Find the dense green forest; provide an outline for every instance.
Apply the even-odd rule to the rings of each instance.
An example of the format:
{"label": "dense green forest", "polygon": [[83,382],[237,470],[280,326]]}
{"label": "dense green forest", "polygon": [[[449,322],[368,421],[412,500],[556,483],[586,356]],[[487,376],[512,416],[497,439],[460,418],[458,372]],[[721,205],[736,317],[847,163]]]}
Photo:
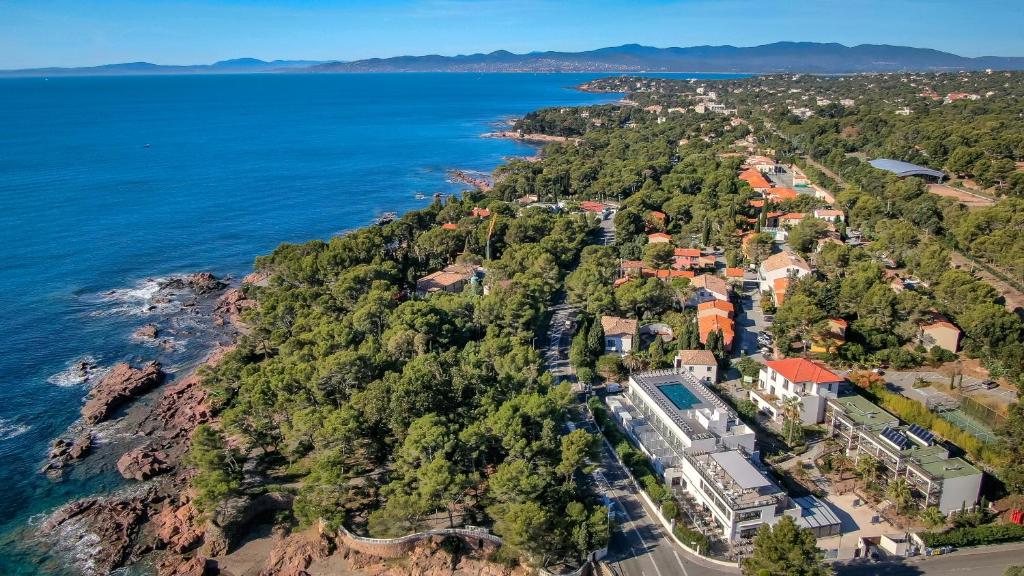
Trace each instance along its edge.
{"label": "dense green forest", "polygon": [[[554,385],[531,341],[567,267],[575,260],[594,224],[581,215],[554,215],[543,209],[529,209],[514,217],[510,205],[489,202],[498,219],[491,242],[495,259],[486,264],[488,295],[476,284],[457,294],[438,294],[422,299],[410,298],[415,279],[452,262],[481,262],[489,222],[469,216],[482,198],[469,196],[408,214],[394,223],[363,229],[333,240],[283,246],[257,261],[256,269],[273,273],[268,287],[249,286],[260,305],[244,318],[252,330],[204,380],[216,399],[226,435],[243,440],[244,456],[223,457],[225,444],[206,428],[204,441],[193,445],[200,471],[195,483],[208,507],[237,491],[268,483],[301,483],[295,507],[296,520],[308,524],[321,519],[380,536],[401,535],[430,526],[490,525],[514,549],[536,564],[580,557],[607,542],[608,526],[605,508],[596,504],[583,468],[596,440],[584,431],[564,432],[570,393],[566,385]],[[230,471],[242,468],[238,458],[248,458],[253,477],[232,481]],[[446,222],[458,222],[457,231],[439,227]]]}

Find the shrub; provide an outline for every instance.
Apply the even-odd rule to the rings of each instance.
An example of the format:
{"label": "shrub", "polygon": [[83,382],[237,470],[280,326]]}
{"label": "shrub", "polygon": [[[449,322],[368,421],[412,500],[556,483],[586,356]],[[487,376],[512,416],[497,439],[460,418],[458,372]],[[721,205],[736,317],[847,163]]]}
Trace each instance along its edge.
{"label": "shrub", "polygon": [[621,379],[624,369],[621,359],[618,355],[612,354],[608,354],[600,357],[597,361],[596,367],[598,372],[605,377],[614,380]]}
{"label": "shrub", "polygon": [[697,552],[702,554],[706,554],[710,547],[710,543],[706,537],[701,533],[680,524],[677,524],[674,528],[673,532],[680,541],[688,546],[694,547]]}
{"label": "shrub", "polygon": [[931,547],[953,546],[960,547],[977,546],[1024,540],[1024,526],[1013,524],[989,524],[975,527],[956,528],[943,532],[925,532],[920,535],[926,546]]}
{"label": "shrub", "polygon": [[664,517],[668,519],[677,519],[679,514],[679,509],[677,504],[672,500],[670,499],[662,503],[661,510]]}

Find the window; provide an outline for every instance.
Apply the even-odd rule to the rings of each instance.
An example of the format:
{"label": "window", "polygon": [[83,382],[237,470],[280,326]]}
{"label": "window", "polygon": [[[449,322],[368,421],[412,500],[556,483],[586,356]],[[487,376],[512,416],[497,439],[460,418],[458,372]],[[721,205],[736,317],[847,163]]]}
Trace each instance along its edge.
{"label": "window", "polygon": [[606,340],[606,347],[610,349],[614,349],[615,347],[615,341],[611,339],[607,339],[609,340]]}
{"label": "window", "polygon": [[736,522],[740,522],[757,519],[760,519],[762,514],[760,510],[755,510],[751,511],[737,512],[735,519]]}

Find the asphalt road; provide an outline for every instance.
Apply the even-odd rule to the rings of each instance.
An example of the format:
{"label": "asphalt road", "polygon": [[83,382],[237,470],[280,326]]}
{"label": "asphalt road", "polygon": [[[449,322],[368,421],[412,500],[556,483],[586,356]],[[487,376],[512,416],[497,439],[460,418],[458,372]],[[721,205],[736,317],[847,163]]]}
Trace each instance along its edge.
{"label": "asphalt road", "polygon": [[979,576],[1002,576],[1007,566],[1024,564],[1024,544],[1018,543],[1009,545],[984,547],[957,551],[949,555],[924,558],[913,558],[902,561],[869,562],[863,561],[836,565],[836,576],[958,576],[962,575]]}

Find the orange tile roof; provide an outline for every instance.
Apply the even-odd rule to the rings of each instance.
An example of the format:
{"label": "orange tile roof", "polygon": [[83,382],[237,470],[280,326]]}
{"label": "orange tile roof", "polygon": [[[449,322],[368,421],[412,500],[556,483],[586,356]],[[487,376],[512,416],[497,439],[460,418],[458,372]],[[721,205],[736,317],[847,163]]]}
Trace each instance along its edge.
{"label": "orange tile roof", "polygon": [[737,267],[727,267],[725,270],[726,277],[731,278],[745,278],[745,272],[743,268]]}
{"label": "orange tile roof", "polygon": [[777,305],[781,305],[783,303],[785,295],[788,290],[790,282],[788,277],[777,278],[773,283],[773,292]]}
{"label": "orange tile roof", "polygon": [[765,199],[753,199],[748,201],[748,205],[753,206],[751,207],[759,208],[763,207],[765,203]]}
{"label": "orange tile roof", "polygon": [[806,213],[792,212],[791,213],[787,213],[781,216],[779,220],[801,220],[806,217]]}
{"label": "orange tile roof", "polygon": [[626,277],[622,278],[620,278],[615,280],[613,283],[613,287],[616,288],[624,284],[630,280],[630,278]]}
{"label": "orange tile roof", "polygon": [[450,223],[444,223],[441,227],[446,230],[457,230],[458,228],[457,224],[449,222]]}
{"label": "orange tile roof", "polygon": [[772,188],[766,192],[768,196],[778,201],[782,201],[796,199],[798,196],[797,190],[790,188]]}
{"label": "orange tile roof", "polygon": [[788,380],[795,383],[806,382],[812,382],[820,384],[835,382],[842,382],[844,378],[832,372],[824,364],[802,358],[789,358],[784,360],[767,361],[766,365],[780,374]]}
{"label": "orange tile roof", "polygon": [[485,218],[489,217],[491,215],[491,211],[489,209],[485,208],[474,207],[472,210],[472,214],[474,217]]}
{"label": "orange tile roof", "polygon": [[637,320],[610,316],[602,316],[601,319],[602,328],[606,336],[609,335],[634,335],[637,331]]}
{"label": "orange tile roof", "polygon": [[762,175],[760,171],[754,168],[750,168],[740,173],[738,177],[739,179],[747,182],[754,190],[759,189],[770,188],[770,184],[766,178]]}
{"label": "orange tile roof", "polygon": [[653,210],[649,212],[650,216],[661,221],[665,221],[666,217],[665,213],[658,211]]}
{"label": "orange tile roof", "polygon": [[693,248],[676,248],[674,252],[674,256],[695,258],[701,256],[701,250]]}
{"label": "orange tile roof", "polygon": [[715,315],[709,315],[698,319],[699,338],[702,343],[706,343],[708,335],[717,330],[721,330],[726,346],[730,347],[735,335],[733,321],[726,317]]}
{"label": "orange tile roof", "polygon": [[601,212],[605,210],[607,206],[603,203],[591,201],[584,201],[580,203],[581,210],[582,208],[584,211],[597,212]]}
{"label": "orange tile roof", "polygon": [[655,232],[657,233],[648,234],[647,236],[649,241],[661,240],[667,242],[671,241],[672,237],[668,233]]}

